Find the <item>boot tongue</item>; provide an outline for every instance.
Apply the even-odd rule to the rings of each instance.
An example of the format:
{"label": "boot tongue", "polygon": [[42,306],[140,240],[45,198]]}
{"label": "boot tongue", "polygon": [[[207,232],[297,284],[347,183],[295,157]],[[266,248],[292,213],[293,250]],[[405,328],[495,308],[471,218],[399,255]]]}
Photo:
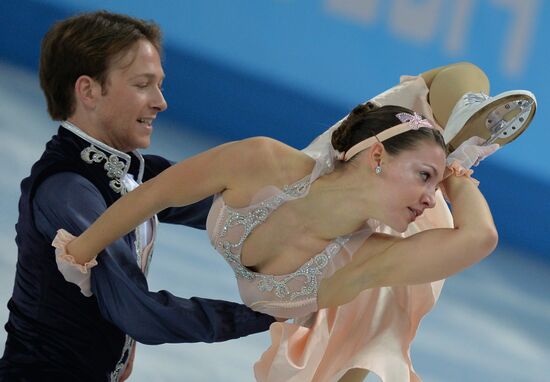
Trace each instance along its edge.
{"label": "boot tongue", "polygon": [[466,105],[470,105],[469,104],[482,102],[490,98],[489,97],[488,95],[482,92],[478,92],[480,93],[466,93],[463,97],[464,100]]}

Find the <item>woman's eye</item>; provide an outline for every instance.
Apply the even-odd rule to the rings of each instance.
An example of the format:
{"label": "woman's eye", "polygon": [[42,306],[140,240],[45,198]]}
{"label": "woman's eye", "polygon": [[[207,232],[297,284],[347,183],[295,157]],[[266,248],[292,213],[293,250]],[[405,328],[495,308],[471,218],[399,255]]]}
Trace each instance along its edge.
{"label": "woman's eye", "polygon": [[135,85],[139,88],[145,88],[149,85],[146,83],[142,83]]}
{"label": "woman's eye", "polygon": [[426,181],[430,178],[430,174],[427,172],[420,172],[420,175],[424,181]]}

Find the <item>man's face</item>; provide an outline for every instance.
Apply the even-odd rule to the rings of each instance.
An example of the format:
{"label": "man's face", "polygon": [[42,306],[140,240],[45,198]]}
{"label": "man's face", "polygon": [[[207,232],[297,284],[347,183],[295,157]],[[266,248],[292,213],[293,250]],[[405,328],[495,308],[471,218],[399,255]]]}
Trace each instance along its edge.
{"label": "man's face", "polygon": [[120,151],[127,152],[140,148],[147,148],[150,144],[150,139],[153,129],[153,122],[159,112],[165,111],[167,104],[163,96],[161,87],[164,76],[159,54],[155,47],[148,40],[140,40],[127,52],[111,64],[106,82],[96,106],[96,112],[98,127],[102,133],[102,140],[107,144]]}

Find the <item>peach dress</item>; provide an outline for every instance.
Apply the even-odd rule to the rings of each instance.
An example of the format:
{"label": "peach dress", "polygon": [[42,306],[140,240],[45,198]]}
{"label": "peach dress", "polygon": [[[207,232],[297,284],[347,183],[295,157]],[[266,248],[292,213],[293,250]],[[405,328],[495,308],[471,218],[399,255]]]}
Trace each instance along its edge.
{"label": "peach dress", "polygon": [[[253,309],[278,317],[293,318],[293,322],[276,322],[270,326],[271,345],[253,367],[257,381],[337,381],[349,370],[355,368],[367,369],[380,377],[385,382],[421,381],[410,362],[410,346],[421,320],[437,301],[444,281],[401,287],[386,287],[363,291],[352,301],[339,307],[319,310],[317,306],[317,292],[320,281],[350,261],[354,253],[374,230],[405,237],[426,229],[448,227],[453,227],[452,216],[439,190],[436,195],[436,207],[426,211],[402,234],[394,233],[390,228],[369,220],[363,230],[335,239],[325,249],[291,274],[279,276],[261,274],[250,271],[240,263],[240,251],[247,236],[277,208],[288,200],[304,197],[315,179],[333,170],[337,154],[330,145],[330,137],[338,122],[303,150],[317,161],[312,174],[282,189],[270,185],[260,191],[250,206],[236,209],[226,205],[220,195],[216,196],[207,220],[207,230],[212,243],[234,270],[243,302]],[[435,124],[431,110],[426,98],[428,90],[422,77],[403,76],[400,84],[372,99],[382,104],[392,104],[407,107],[423,115]]]}

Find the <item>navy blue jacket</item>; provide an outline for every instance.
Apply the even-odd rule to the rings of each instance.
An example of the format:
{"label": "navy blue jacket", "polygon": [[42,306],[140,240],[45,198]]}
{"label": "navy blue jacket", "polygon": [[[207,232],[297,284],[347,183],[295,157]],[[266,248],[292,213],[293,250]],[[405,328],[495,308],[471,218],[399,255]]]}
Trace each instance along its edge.
{"label": "navy blue jacket", "polygon": [[[113,155],[114,150],[107,152],[85,135],[61,127],[58,132],[46,146],[44,154],[33,166],[30,176],[22,181],[17,232],[18,259],[13,294],[8,304],[10,312],[9,320],[5,327],[8,334],[4,355],[0,361],[0,380],[47,381],[106,381],[120,361],[127,335],[140,342],[151,344],[182,342],[217,342],[235,338],[266,330],[273,321],[271,317],[255,312],[240,304],[199,298],[186,299],[177,297],[166,291],[150,292],[144,275],[136,263],[135,237],[133,232],[109,246],[98,258],[98,266],[92,270],[92,297],[84,297],[77,286],[66,282],[56,266],[54,250],[51,243],[57,229],[64,228],[77,236],[87,227],[110,205],[121,196],[117,189],[121,173],[127,172],[144,181],[156,175],[169,166],[170,162],[158,156],[144,156],[142,162],[135,153]],[[159,220],[204,229],[206,218],[211,202],[210,198],[189,206],[165,210],[158,214]]]}

